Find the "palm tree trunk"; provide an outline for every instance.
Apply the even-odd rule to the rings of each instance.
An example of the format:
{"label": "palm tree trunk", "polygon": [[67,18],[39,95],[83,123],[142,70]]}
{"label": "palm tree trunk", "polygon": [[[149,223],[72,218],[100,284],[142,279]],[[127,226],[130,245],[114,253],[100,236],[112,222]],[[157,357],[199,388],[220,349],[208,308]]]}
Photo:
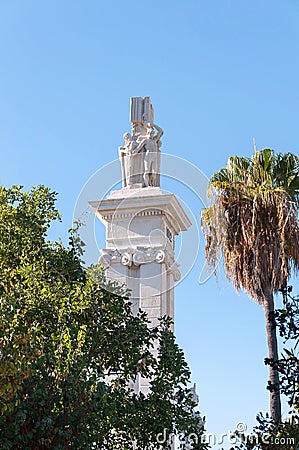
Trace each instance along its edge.
{"label": "palm tree trunk", "polygon": [[[270,359],[276,362],[278,359],[278,348],[276,330],[276,324],[274,318],[274,303],[273,292],[265,295],[264,301],[264,305],[266,324],[267,339],[268,347],[269,359]],[[281,420],[281,406],[280,395],[279,386],[280,388],[279,379],[279,374],[277,370],[270,365],[269,374],[270,405],[270,414],[272,418],[277,425]]]}

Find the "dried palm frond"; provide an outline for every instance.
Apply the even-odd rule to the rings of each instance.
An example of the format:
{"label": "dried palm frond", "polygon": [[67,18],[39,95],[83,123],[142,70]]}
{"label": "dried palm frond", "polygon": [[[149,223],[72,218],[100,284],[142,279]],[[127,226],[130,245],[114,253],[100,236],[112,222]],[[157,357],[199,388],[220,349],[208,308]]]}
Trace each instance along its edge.
{"label": "dried palm frond", "polygon": [[213,268],[219,259],[219,253],[223,253],[227,277],[238,291],[241,287],[254,299],[262,305],[266,294],[276,292],[285,285],[292,271],[296,272],[299,268],[299,238],[298,215],[299,181],[299,158],[292,154],[288,153],[284,155],[276,154],[271,149],[265,149],[255,153],[251,159],[239,157],[229,158],[227,166],[212,176],[210,182],[210,190],[214,193],[214,198],[210,207],[205,209],[202,216],[203,231],[206,238],[206,256],[208,262]]}

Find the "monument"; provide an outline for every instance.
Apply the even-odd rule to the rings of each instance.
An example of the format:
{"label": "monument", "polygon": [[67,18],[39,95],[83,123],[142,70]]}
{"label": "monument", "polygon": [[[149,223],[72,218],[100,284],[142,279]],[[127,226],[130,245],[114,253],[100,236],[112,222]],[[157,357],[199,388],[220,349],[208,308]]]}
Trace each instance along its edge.
{"label": "monument", "polygon": [[[180,232],[185,231],[192,225],[175,194],[163,193],[160,187],[160,180],[161,138],[164,131],[154,123],[154,110],[149,97],[131,98],[131,118],[132,131],[124,133],[124,144],[118,148],[121,167],[122,188],[111,192],[106,199],[89,202],[98,218],[102,221],[106,228],[106,248],[102,250],[102,254],[99,260],[106,271],[107,276],[110,280],[125,284],[131,291],[132,310],[135,314],[140,308],[147,313],[153,327],[158,322],[158,318],[167,315],[174,319],[174,285],[180,278],[179,266],[175,260],[175,238]],[[136,382],[134,388],[137,392],[142,391],[145,395],[149,388],[148,381],[140,378]]]}

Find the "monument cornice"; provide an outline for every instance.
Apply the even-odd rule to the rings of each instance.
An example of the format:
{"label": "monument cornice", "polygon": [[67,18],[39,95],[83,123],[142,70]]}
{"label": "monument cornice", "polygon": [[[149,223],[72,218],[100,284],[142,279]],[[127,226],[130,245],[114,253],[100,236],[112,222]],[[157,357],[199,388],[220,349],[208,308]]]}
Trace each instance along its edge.
{"label": "monument cornice", "polygon": [[[171,224],[176,235],[181,231],[185,231],[191,226],[191,222],[174,194],[167,194],[163,193],[145,196],[141,195],[135,196],[133,190],[130,190],[130,195],[123,197],[116,197],[114,195],[100,201],[94,200],[88,202],[97,216],[103,223],[137,217],[165,215]],[[149,191],[151,188],[147,188]]]}

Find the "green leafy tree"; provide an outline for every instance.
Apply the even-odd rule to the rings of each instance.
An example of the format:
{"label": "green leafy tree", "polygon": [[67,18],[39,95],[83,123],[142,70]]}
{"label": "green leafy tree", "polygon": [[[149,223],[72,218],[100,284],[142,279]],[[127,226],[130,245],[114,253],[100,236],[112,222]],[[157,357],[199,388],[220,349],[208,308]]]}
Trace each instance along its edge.
{"label": "green leafy tree", "polygon": [[299,336],[299,298],[291,294],[292,290],[291,286],[281,289],[283,300],[283,307],[275,311],[275,320],[284,344],[288,344],[288,348],[284,348],[280,358],[277,362],[266,357],[265,363],[272,365],[277,369],[280,375],[280,385],[281,393],[285,395],[291,408],[287,416],[277,425],[268,415],[258,414],[257,419],[258,424],[254,429],[253,433],[246,435],[238,433],[239,443],[233,448],[236,450],[274,450],[278,448],[282,450],[294,450],[298,449],[299,443],[299,362],[298,354]]}
{"label": "green leafy tree", "polygon": [[[98,279],[104,276],[96,269],[86,271],[81,261],[81,244],[75,233],[71,233],[69,246],[47,240],[47,231],[52,221],[60,218],[55,206],[55,193],[40,185],[25,193],[20,187],[0,188],[0,449],[62,449],[66,448],[85,449],[154,449],[157,445],[157,434],[166,430],[167,435],[182,433],[182,443],[189,433],[196,433],[200,441],[203,431],[203,426],[188,388],[190,373],[181,351],[175,342],[168,319],[162,319],[158,327],[150,329],[146,315],[141,311],[134,317],[126,294],[121,287],[100,284]],[[130,385],[140,376],[148,378],[152,384],[149,396],[134,392]],[[152,349],[159,342],[159,356],[154,356]],[[200,443],[196,448],[206,448]]]}
{"label": "green leafy tree", "polygon": [[[203,211],[203,227],[206,239],[206,254],[209,265],[215,267],[221,254],[224,258],[227,276],[237,290],[243,289],[264,308],[265,314],[269,359],[278,361],[276,327],[274,317],[274,294],[285,286],[293,269],[299,269],[299,231],[298,226],[299,158],[290,153],[280,154],[268,149],[255,152],[251,158],[239,157],[230,157],[225,167],[213,175],[210,180],[210,186],[213,190],[214,196],[211,206]],[[275,366],[270,365],[270,374],[268,386],[270,393],[270,414],[276,424],[280,423],[281,411],[279,388],[279,375]]]}
{"label": "green leafy tree", "polygon": [[[283,299],[283,307],[275,311],[275,320],[279,328],[280,335],[283,339],[284,344],[288,343],[288,348],[285,348],[278,362],[272,360],[266,359],[266,363],[274,366],[279,371],[280,375],[281,391],[288,399],[289,406],[295,411],[293,411],[297,416],[298,427],[299,425],[299,297],[292,295],[293,286],[289,286],[281,290]],[[298,441],[299,439],[299,429],[298,431]]]}

